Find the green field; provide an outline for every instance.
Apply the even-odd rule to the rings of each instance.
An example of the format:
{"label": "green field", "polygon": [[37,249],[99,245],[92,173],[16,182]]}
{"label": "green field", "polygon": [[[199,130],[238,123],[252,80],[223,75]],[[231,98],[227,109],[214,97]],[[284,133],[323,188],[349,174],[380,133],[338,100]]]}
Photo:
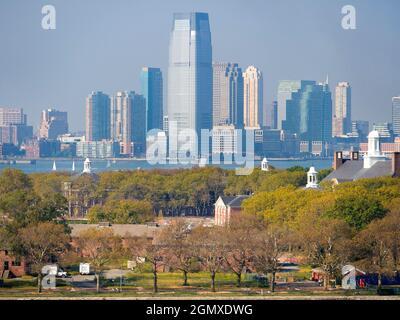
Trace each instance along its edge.
{"label": "green field", "polygon": [[[287,289],[285,285],[279,285],[275,293],[269,292],[269,288],[256,280],[250,275],[243,276],[241,288],[236,287],[236,278],[234,274],[228,273],[218,273],[216,279],[216,291],[215,293],[210,290],[210,278],[208,273],[204,272],[200,272],[189,274],[189,285],[184,287],[182,285],[182,273],[159,273],[158,278],[159,293],[153,294],[153,277],[152,273],[132,273],[123,278],[122,286],[120,286],[120,279],[102,281],[102,289],[100,293],[96,293],[94,288],[76,288],[64,280],[57,280],[57,289],[53,290],[45,290],[39,295],[36,290],[36,278],[31,277],[27,277],[16,279],[9,279],[5,280],[3,285],[0,289],[0,298],[13,297],[117,297],[196,297],[200,298],[205,297],[250,297],[250,298],[274,296],[355,296],[360,295],[364,296],[376,295],[376,289],[357,291],[346,291],[339,289],[334,289],[327,291],[317,287],[307,288],[302,288],[300,284],[295,290],[297,283],[293,283],[291,289]],[[301,278],[304,271],[300,270],[296,278]],[[121,292],[118,291],[122,288]]]}

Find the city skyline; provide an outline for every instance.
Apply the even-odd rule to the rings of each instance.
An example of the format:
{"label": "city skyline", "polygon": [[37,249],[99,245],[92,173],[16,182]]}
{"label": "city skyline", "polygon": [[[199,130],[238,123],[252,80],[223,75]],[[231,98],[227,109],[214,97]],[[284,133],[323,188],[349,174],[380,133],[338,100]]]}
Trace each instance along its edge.
{"label": "city skyline", "polygon": [[[246,4],[233,1],[230,14],[243,20],[237,27],[229,19],[222,3],[215,4],[208,1],[192,2],[176,1],[166,4],[155,1],[148,3],[129,3],[123,0],[114,5],[99,1],[93,9],[97,16],[87,15],[93,3],[54,1],[58,19],[57,30],[45,31],[40,28],[40,2],[24,4],[24,10],[12,10],[18,2],[2,3],[0,30],[5,49],[0,54],[0,63],[4,72],[0,77],[0,105],[24,108],[33,126],[38,128],[40,111],[55,105],[69,113],[71,131],[83,131],[84,119],[80,115],[84,107],[84,100],[88,92],[97,91],[108,92],[139,90],[140,70],[145,65],[159,67],[167,75],[168,45],[171,16],[173,12],[202,11],[209,13],[213,35],[214,61],[234,61],[243,67],[253,64],[260,68],[264,76],[264,100],[267,105],[275,99],[279,80],[286,79],[323,79],[328,73],[332,83],[347,81],[353,85],[353,119],[387,122],[391,117],[391,98],[399,94],[398,60],[395,56],[399,45],[391,40],[399,23],[394,14],[399,5],[396,1],[386,1],[381,7],[382,14],[375,11],[377,4],[348,1],[357,8],[359,25],[356,30],[346,31],[341,28],[341,0],[322,7],[313,5],[311,1],[303,1],[301,6],[291,1],[282,1],[291,5],[283,10],[284,5],[266,1],[256,1]],[[97,45],[96,56],[91,56],[89,48],[100,36],[110,45],[129,34],[138,36],[143,43],[136,51],[129,46],[121,53],[111,53],[103,44]],[[130,24],[117,22],[117,15],[127,11],[135,17]],[[296,25],[307,33],[300,43],[291,32]],[[258,27],[266,31],[261,38],[248,31]],[[97,22],[105,13],[109,17],[107,26],[102,26]],[[134,28],[144,22],[146,29],[138,34]],[[279,37],[272,27],[281,19]],[[157,24],[149,25],[151,13],[157,17]],[[294,46],[298,56],[302,56],[301,67],[293,54]],[[21,47],[25,49],[16,57],[10,53]],[[159,4],[159,11],[153,12],[150,8],[153,3]],[[315,25],[305,18],[314,15],[317,21]],[[379,32],[380,38],[373,37],[375,45],[371,46],[370,39]],[[156,34],[156,44],[148,42]],[[266,14],[271,20],[261,18],[260,13]],[[308,41],[315,34],[318,41]],[[251,45],[258,50],[244,50]],[[233,47],[232,39],[241,45]],[[82,15],[86,15],[89,19],[78,19]],[[375,89],[373,95],[369,89],[372,85]],[[25,19],[16,18],[16,14],[22,15]],[[83,33],[81,37],[75,37],[79,31]],[[82,21],[74,25],[72,21]],[[94,25],[89,28],[88,22]],[[16,24],[16,28],[9,27]]]}

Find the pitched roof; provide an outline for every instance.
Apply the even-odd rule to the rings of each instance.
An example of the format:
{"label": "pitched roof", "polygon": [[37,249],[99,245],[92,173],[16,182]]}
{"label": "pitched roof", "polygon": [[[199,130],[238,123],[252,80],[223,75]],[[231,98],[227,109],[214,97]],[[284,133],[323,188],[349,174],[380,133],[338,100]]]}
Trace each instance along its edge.
{"label": "pitched roof", "polygon": [[71,224],[71,236],[74,238],[78,237],[80,233],[87,230],[91,228],[95,228],[100,229],[109,228],[113,230],[114,235],[122,237],[143,237],[141,236],[153,237],[156,232],[160,230],[160,227],[146,225],[140,224],[114,224],[110,226],[100,226],[97,224]]}
{"label": "pitched roof", "polygon": [[365,178],[370,178],[386,176],[392,176],[392,166],[391,161],[379,161],[374,164],[371,168],[364,168],[364,164],[363,160],[347,160],[336,170],[331,173],[322,180],[325,181],[330,181],[335,179],[339,182],[345,182],[352,181]]}
{"label": "pitched roof", "polygon": [[238,196],[222,196],[220,197],[224,203],[225,205],[225,206],[233,208],[241,208],[241,205],[244,200],[250,197],[251,196],[245,195],[240,195]]}

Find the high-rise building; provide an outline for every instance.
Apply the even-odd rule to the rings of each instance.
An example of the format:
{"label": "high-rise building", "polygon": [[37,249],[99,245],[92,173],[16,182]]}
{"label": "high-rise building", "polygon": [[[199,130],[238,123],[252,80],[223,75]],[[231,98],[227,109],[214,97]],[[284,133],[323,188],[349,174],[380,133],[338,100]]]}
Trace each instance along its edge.
{"label": "high-rise building", "polygon": [[157,68],[143,67],[141,73],[140,79],[141,85],[141,93],[146,100],[147,124],[146,128],[146,132],[153,129],[162,129],[163,115],[163,78],[162,74],[161,69]]}
{"label": "high-rise building", "polygon": [[27,125],[27,115],[24,113],[22,108],[12,108],[0,107],[0,143],[8,144],[21,145],[25,141],[32,138],[33,134],[33,127]]}
{"label": "high-rise building", "polygon": [[132,130],[132,137],[131,137],[133,144],[133,156],[140,156],[146,153],[146,100],[143,95],[135,94],[133,95],[132,110],[131,124]]}
{"label": "high-rise building", "polygon": [[131,122],[132,114],[132,108],[134,92],[129,92],[119,91],[111,99],[110,125],[111,133],[111,139],[120,143],[120,155],[131,155],[132,151],[132,120]]}
{"label": "high-rise building", "polygon": [[232,124],[238,127],[243,127],[243,80],[242,71],[236,63],[213,63],[213,125],[215,126],[228,124]]}
{"label": "high-rise building", "polygon": [[[176,126],[177,134],[185,129],[191,129],[196,131],[199,138],[202,129],[212,129],[212,53],[211,36],[208,13],[192,13],[175,13],[173,17],[173,24],[170,38],[169,55],[168,82],[168,112],[169,128]],[[180,143],[170,143],[170,156],[175,157],[180,149]],[[195,146],[191,145],[189,150],[195,150]],[[170,137],[175,134],[170,131]],[[180,150],[186,154],[186,151]]]}
{"label": "high-rise building", "polygon": [[359,120],[354,120],[356,121],[352,121],[352,125],[351,132],[346,135],[352,138],[359,138],[360,141],[362,141],[366,140],[369,133],[370,132],[369,127],[369,121]]}
{"label": "high-rise building", "polygon": [[260,70],[253,66],[249,66],[243,74],[244,90],[244,123],[245,127],[249,127],[254,128],[263,126],[263,78],[262,74]]}
{"label": "high-rise building", "polygon": [[393,131],[395,136],[400,136],[400,96],[398,96],[392,98],[392,115]]}
{"label": "high-rise building", "polygon": [[379,134],[380,138],[382,142],[393,142],[394,138],[393,126],[392,123],[384,122],[378,122],[380,123],[375,123],[374,122],[372,131],[377,131]]}
{"label": "high-rise building", "polygon": [[332,99],[328,84],[326,82],[317,84],[315,81],[299,81],[301,87],[296,91],[291,93],[291,98],[286,101],[286,119],[284,122],[284,129],[293,134],[297,134],[301,141],[308,142],[307,146],[319,146],[319,143],[326,143],[330,141],[332,137]]}
{"label": "high-rise building", "polygon": [[349,82],[341,82],[337,84],[335,91],[335,108],[333,120],[333,137],[343,136],[351,132],[352,128],[351,119],[351,88]]}
{"label": "high-rise building", "polygon": [[39,138],[48,139],[52,140],[57,139],[58,136],[68,133],[68,117],[66,112],[59,111],[55,109],[48,109],[42,111],[41,116],[39,132]]}
{"label": "high-rise building", "polygon": [[100,91],[96,92],[92,92],[86,99],[86,141],[99,141],[110,138],[110,100],[109,96]]}
{"label": "high-rise building", "polygon": [[269,113],[270,114],[268,118],[266,119],[271,129],[277,129],[278,127],[278,103],[277,101],[273,101],[270,108]]}
{"label": "high-rise building", "polygon": [[292,94],[308,84],[314,84],[314,81],[292,80],[280,80],[278,88],[278,119],[277,128],[282,130],[285,126],[286,116],[286,101],[292,99]]}

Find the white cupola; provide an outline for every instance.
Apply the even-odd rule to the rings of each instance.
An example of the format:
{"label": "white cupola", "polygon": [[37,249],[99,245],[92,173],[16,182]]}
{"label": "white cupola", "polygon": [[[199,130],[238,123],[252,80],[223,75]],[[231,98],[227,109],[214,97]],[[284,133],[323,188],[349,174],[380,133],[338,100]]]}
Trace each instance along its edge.
{"label": "white cupola", "polygon": [[264,171],[269,171],[269,166],[267,158],[263,158],[263,159],[261,163],[261,170]]}
{"label": "white cupola", "polygon": [[85,158],[87,159],[84,162],[84,166],[83,173],[91,174],[91,162],[89,158]]}
{"label": "white cupola", "polygon": [[377,162],[386,160],[386,158],[383,153],[382,155],[381,148],[380,139],[380,135],[378,131],[375,130],[370,132],[368,136],[368,151],[366,155],[364,157],[364,168],[370,168]]}
{"label": "white cupola", "polygon": [[318,181],[318,172],[316,171],[315,167],[312,166],[309,170],[307,174],[307,183],[306,188],[319,188]]}

